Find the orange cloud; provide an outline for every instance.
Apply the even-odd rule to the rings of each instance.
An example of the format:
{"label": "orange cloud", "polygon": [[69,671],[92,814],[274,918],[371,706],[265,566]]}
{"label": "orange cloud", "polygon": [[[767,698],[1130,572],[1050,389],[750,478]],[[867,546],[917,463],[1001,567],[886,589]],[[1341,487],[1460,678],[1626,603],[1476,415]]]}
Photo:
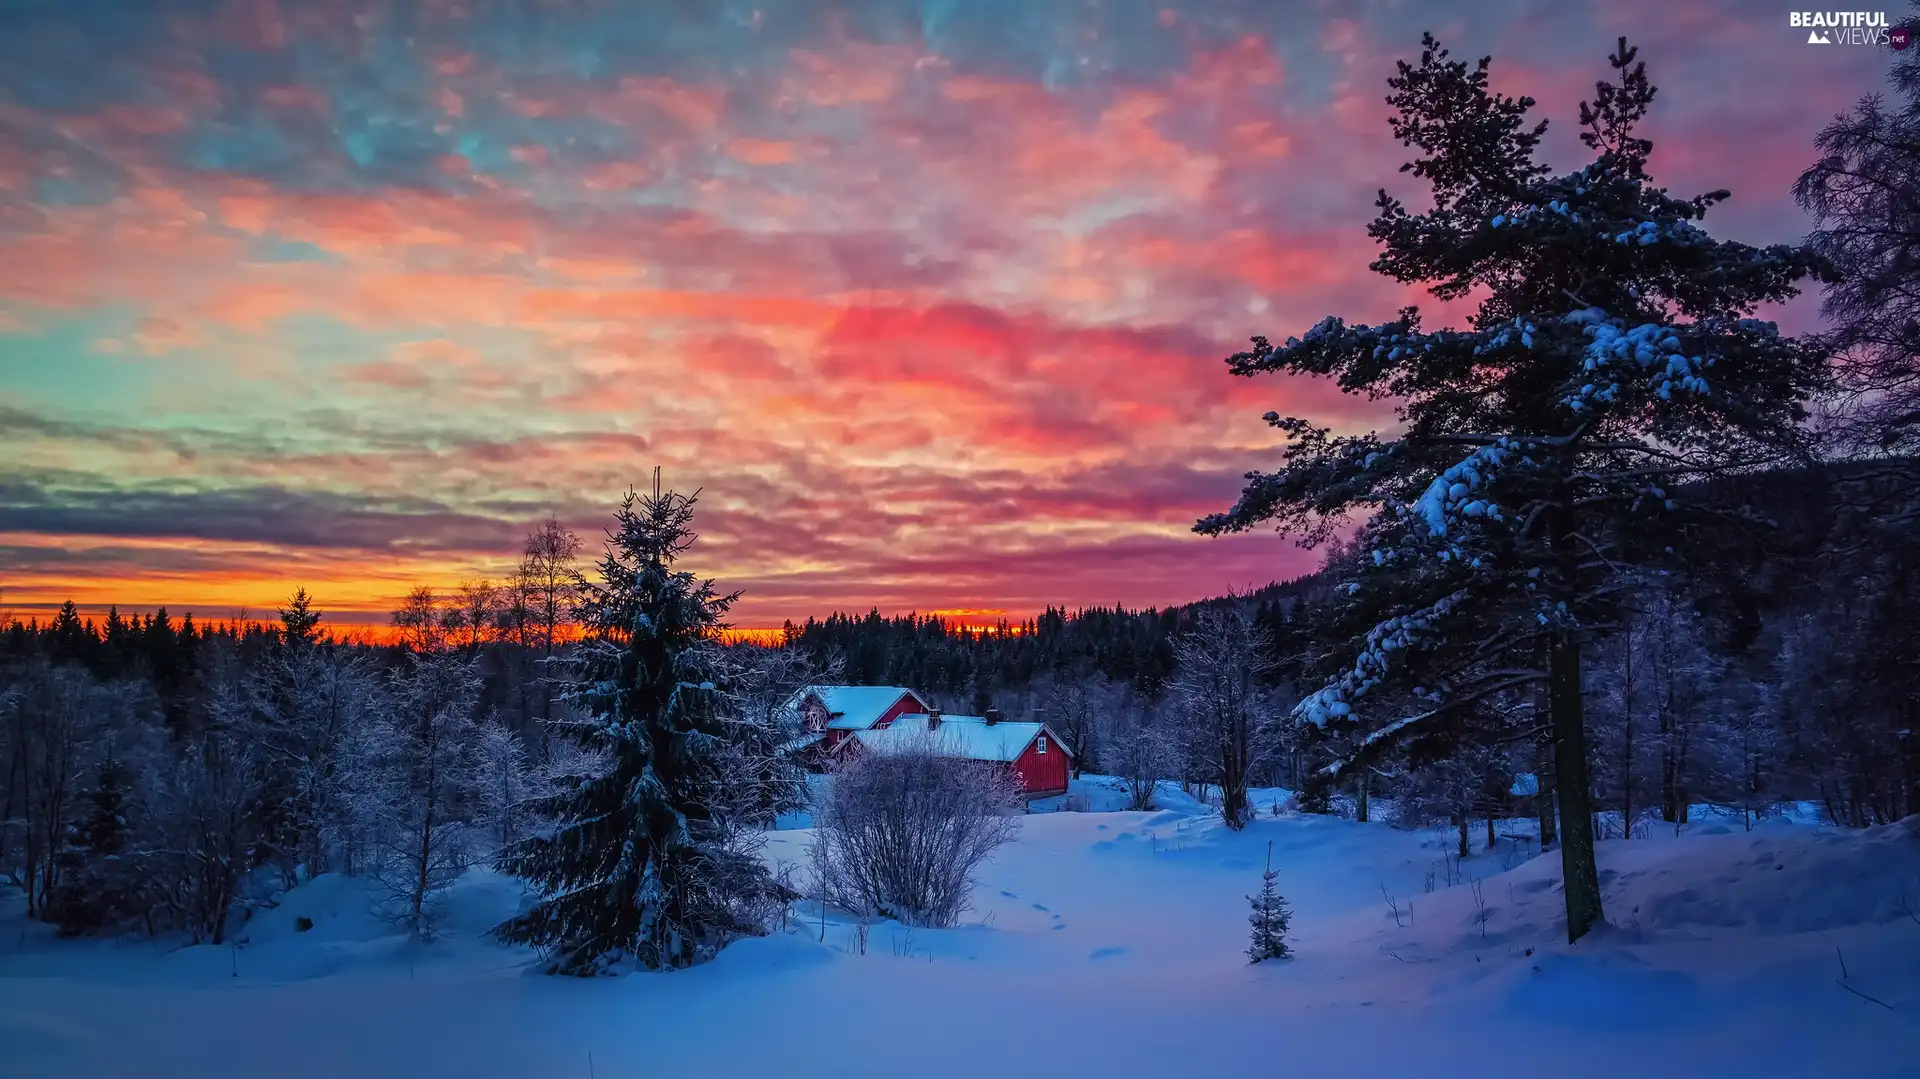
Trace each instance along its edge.
{"label": "orange cloud", "polygon": [[795,144],[789,141],[741,138],[732,140],[728,145],[729,154],[739,160],[754,165],[774,165],[791,163],[799,158]]}

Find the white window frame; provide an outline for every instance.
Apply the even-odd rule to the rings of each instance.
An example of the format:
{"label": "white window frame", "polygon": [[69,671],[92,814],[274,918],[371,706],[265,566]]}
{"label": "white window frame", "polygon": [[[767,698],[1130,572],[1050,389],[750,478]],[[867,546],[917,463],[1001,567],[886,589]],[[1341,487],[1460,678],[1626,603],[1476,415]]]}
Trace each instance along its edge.
{"label": "white window frame", "polygon": [[1037,753],[1043,755],[1047,752],[1047,740],[1046,735],[1042,734],[1037,737]]}

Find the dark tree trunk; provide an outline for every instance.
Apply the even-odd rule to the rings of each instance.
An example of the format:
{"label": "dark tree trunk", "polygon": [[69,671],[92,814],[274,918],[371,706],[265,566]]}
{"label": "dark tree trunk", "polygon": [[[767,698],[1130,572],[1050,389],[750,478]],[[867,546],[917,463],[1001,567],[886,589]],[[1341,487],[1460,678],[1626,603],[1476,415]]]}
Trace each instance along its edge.
{"label": "dark tree trunk", "polygon": [[1223,819],[1230,827],[1237,829],[1245,826],[1248,820],[1247,805],[1247,779],[1243,774],[1236,777],[1231,777],[1221,785]]}
{"label": "dark tree trunk", "polygon": [[25,854],[25,868],[24,879],[26,898],[26,914],[30,919],[39,917],[42,913],[37,902],[39,873],[40,873],[38,832],[33,825],[33,821],[29,817]]}
{"label": "dark tree trunk", "polygon": [[1370,783],[1371,775],[1370,768],[1363,768],[1360,773],[1357,786],[1357,795],[1356,818],[1358,822],[1365,823],[1370,821]]}
{"label": "dark tree trunk", "polygon": [[[1553,771],[1553,738],[1550,729],[1542,734],[1537,748],[1535,806],[1539,822],[1539,840],[1541,854],[1553,849],[1557,841],[1556,814],[1556,786]],[[1535,703],[1536,726],[1543,719],[1550,719],[1549,693],[1544,686],[1536,690]]]}
{"label": "dark tree trunk", "polygon": [[1581,693],[1580,647],[1570,631],[1563,631],[1555,637],[1549,664],[1555,775],[1569,941],[1576,941],[1604,919],[1598,878]]}
{"label": "dark tree trunk", "polygon": [[1904,768],[1905,792],[1906,800],[1904,808],[1904,815],[1920,814],[1920,736],[1914,732],[1912,716],[1906,716],[1907,723],[1900,738]]}
{"label": "dark tree trunk", "polygon": [[1623,723],[1623,736],[1620,769],[1623,838],[1632,838],[1634,806],[1633,801],[1633,767],[1635,748],[1634,707],[1635,671],[1632,626],[1629,625],[1622,644],[1625,661],[1621,684]]}
{"label": "dark tree trunk", "polygon": [[1667,743],[1663,751],[1662,766],[1662,818],[1665,822],[1674,823],[1680,820],[1677,780],[1677,758],[1672,742],[1674,734],[1670,723],[1663,722],[1663,734]]}
{"label": "dark tree trunk", "polygon": [[1662,737],[1662,819],[1669,823],[1683,823],[1687,820],[1684,775],[1688,745],[1688,732],[1681,716],[1675,690],[1677,650],[1673,637],[1672,614],[1668,610],[1661,625],[1661,656],[1659,697],[1659,724]]}
{"label": "dark tree trunk", "polygon": [[[1581,644],[1574,628],[1563,624],[1552,637],[1549,653],[1548,684],[1564,885],[1570,943],[1579,939],[1604,919],[1597,870],[1593,806],[1584,721]],[[1569,606],[1577,590],[1579,572],[1575,513],[1570,492],[1563,488],[1556,492],[1556,503],[1547,512],[1547,522],[1560,592]]]}
{"label": "dark tree trunk", "polygon": [[1634,806],[1632,796],[1632,782],[1631,765],[1634,747],[1634,734],[1630,712],[1626,718],[1621,765],[1622,787],[1621,803],[1622,809],[1622,826],[1623,838],[1632,838]]}
{"label": "dark tree trunk", "polygon": [[1486,843],[1488,852],[1496,849],[1497,843],[1495,824],[1496,812],[1490,809],[1486,821]]}
{"label": "dark tree trunk", "polygon": [[1538,779],[1538,794],[1536,798],[1536,808],[1539,822],[1540,848],[1542,854],[1554,848],[1558,840],[1556,822],[1556,792],[1551,774],[1542,774]]}
{"label": "dark tree trunk", "polygon": [[1458,856],[1463,859],[1470,856],[1469,827],[1468,815],[1463,811],[1456,811],[1452,817],[1458,833]]}

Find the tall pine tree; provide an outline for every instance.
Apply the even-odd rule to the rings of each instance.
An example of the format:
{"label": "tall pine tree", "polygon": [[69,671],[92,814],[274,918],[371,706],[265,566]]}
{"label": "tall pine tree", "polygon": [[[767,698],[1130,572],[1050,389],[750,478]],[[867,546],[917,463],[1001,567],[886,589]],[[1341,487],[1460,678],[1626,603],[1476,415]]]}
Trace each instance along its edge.
{"label": "tall pine tree", "polygon": [[652,495],[626,494],[594,580],[577,580],[577,617],[586,634],[572,658],[571,679],[560,696],[571,713],[552,724],[553,734],[574,741],[604,766],[574,779],[535,808],[555,826],[507,851],[504,868],[535,883],[544,895],[530,910],[499,928],[504,939],[537,945],[553,956],[552,972],[594,975],[629,959],[648,969],[683,968],[710,956],[731,939],[762,930],[752,916],[782,892],[753,853],[727,844],[725,822],[715,819],[729,729],[721,690],[712,682],[711,648],[738,593],[726,595],[674,565],[695,540],[692,524],[696,497],[661,491],[657,469]]}
{"label": "tall pine tree", "polygon": [[1212,535],[1274,523],[1315,543],[1335,534],[1357,514],[1371,514],[1347,587],[1349,607],[1364,612],[1346,667],[1296,709],[1299,720],[1324,726],[1351,724],[1361,698],[1406,695],[1419,704],[1393,717],[1331,768],[1336,776],[1402,741],[1446,731],[1479,702],[1545,683],[1553,742],[1570,940],[1601,922],[1581,688],[1582,647],[1611,628],[1628,569],[1679,569],[1736,516],[1694,503],[1701,479],[1808,458],[1803,403],[1824,384],[1825,356],[1748,317],[1759,304],[1786,299],[1822,263],[1796,247],[1756,248],[1714,239],[1695,224],[1726,192],[1679,200],[1652,184],[1646,169],[1652,146],[1637,130],[1656,93],[1624,38],[1610,61],[1617,75],[1581,107],[1582,140],[1597,156],[1587,167],[1555,178],[1533,158],[1546,123],[1527,124],[1531,100],[1491,92],[1486,61],[1456,62],[1428,35],[1418,65],[1401,62],[1390,84],[1394,134],[1421,155],[1402,168],[1430,185],[1432,208],[1416,214],[1382,191],[1370,233],[1385,248],[1372,268],[1401,282],[1426,284],[1440,300],[1479,300],[1465,329],[1426,330],[1415,307],[1379,326],[1349,325],[1332,316],[1277,349],[1262,338],[1227,362],[1236,376],[1278,372],[1335,377],[1344,392],[1399,400],[1400,434],[1338,436],[1305,420],[1268,413],[1267,421],[1291,439],[1279,472],[1252,475],[1236,507],[1195,525]]}

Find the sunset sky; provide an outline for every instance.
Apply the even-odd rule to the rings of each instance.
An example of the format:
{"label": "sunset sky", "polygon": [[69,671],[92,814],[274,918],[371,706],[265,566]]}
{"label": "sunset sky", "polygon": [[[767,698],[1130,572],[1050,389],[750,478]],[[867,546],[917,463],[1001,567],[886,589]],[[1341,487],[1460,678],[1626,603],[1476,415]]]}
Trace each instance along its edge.
{"label": "sunset sky", "polygon": [[[335,621],[380,620],[410,584],[505,572],[531,523],[550,511],[594,541],[620,493],[662,464],[669,486],[705,489],[692,568],[746,591],[735,620],[754,627],[839,609],[1030,613],[1046,605],[1168,604],[1298,574],[1317,559],[1272,534],[1211,541],[1188,533],[1195,517],[1230,505],[1245,470],[1275,462],[1267,408],[1371,427],[1392,413],[1312,383],[1230,380],[1220,360],[1256,332],[1283,339],[1328,313],[1374,321],[1423,296],[1366,273],[1375,188],[1413,195],[1385,123],[1384,78],[1430,28],[1463,55],[1493,54],[1500,88],[1535,95],[1555,124],[1550,161],[1578,167],[1571,116],[1622,32],[1640,42],[1658,84],[1656,176],[1681,193],[1728,186],[1736,197],[1708,227],[1749,243],[1794,240],[1807,226],[1787,194],[1822,123],[1884,79],[1885,49],[1807,46],[1782,5],[1681,0],[1115,3],[1057,0],[651,2],[0,0],[0,609],[36,615],[70,597],[87,607],[259,612],[305,584]],[[1814,309],[1802,303],[1780,317],[1804,328]]]}

